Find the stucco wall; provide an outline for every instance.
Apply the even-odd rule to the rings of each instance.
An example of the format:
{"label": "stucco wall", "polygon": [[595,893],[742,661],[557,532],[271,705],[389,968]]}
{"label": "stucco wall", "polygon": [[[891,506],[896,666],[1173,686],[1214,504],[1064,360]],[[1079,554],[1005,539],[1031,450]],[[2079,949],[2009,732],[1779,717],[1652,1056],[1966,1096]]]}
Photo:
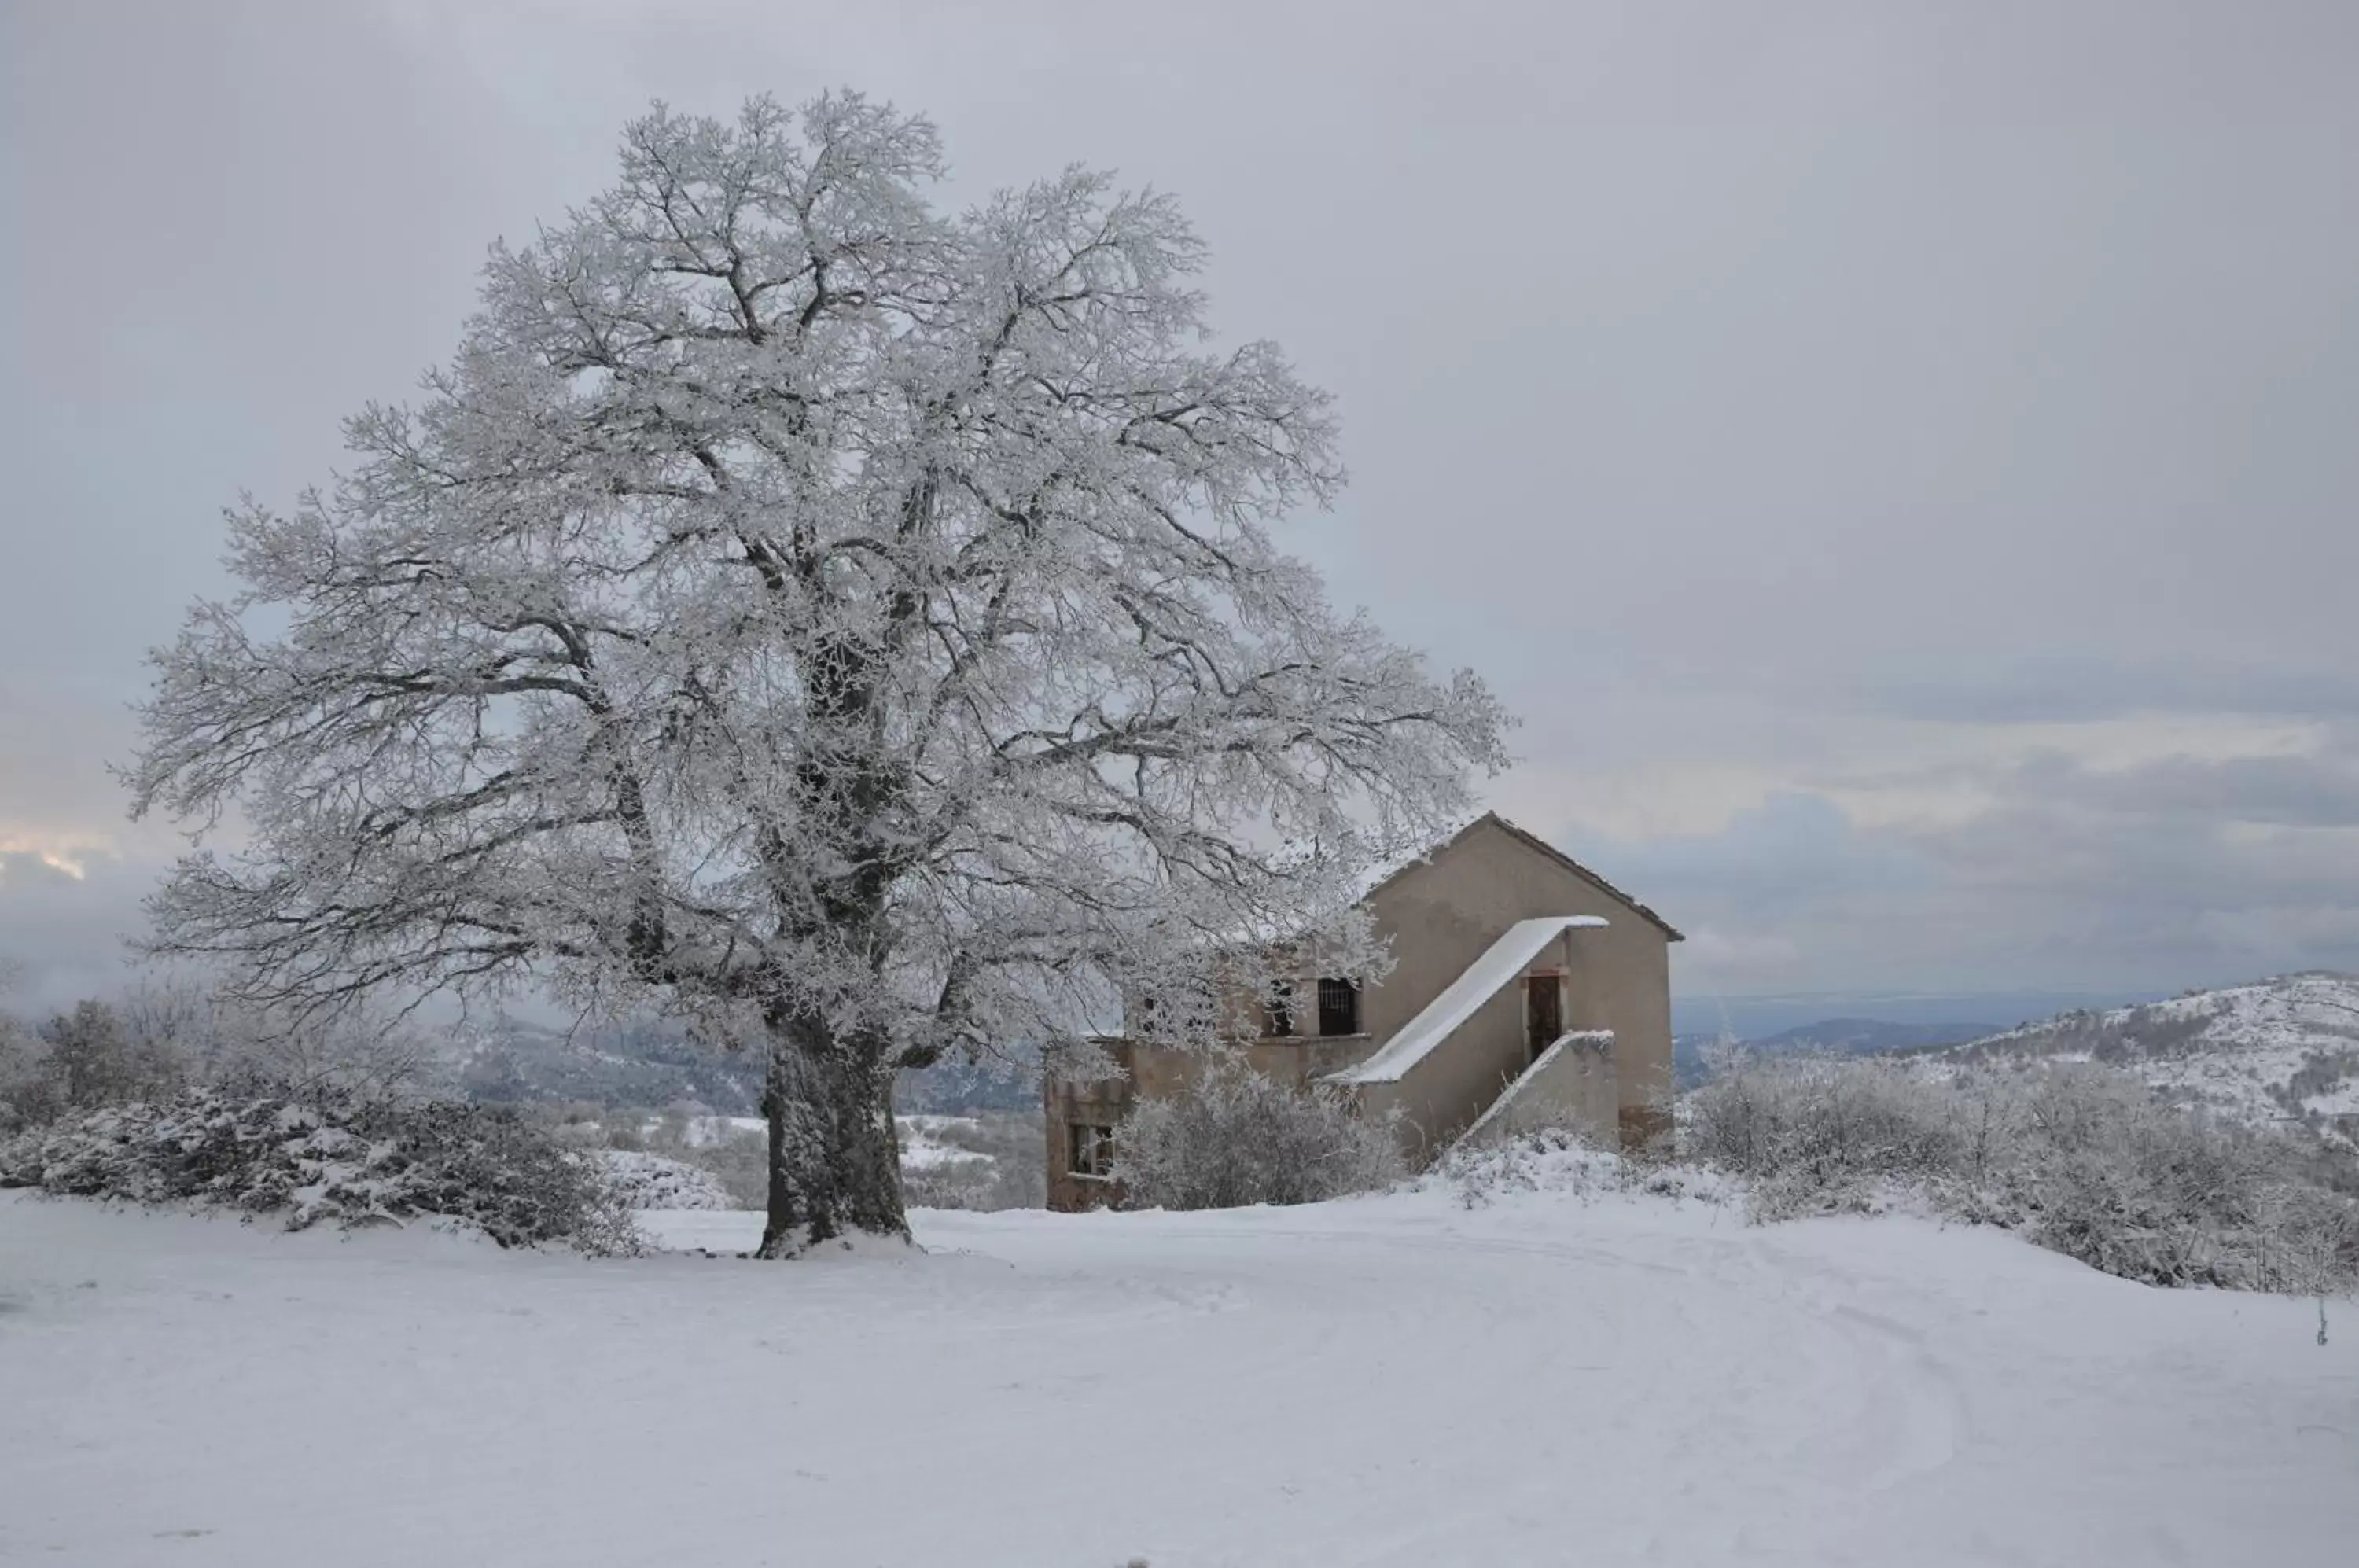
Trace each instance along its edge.
{"label": "stucco wall", "polygon": [[[1570,933],[1565,1025],[1570,1029],[1610,1029],[1615,1036],[1616,1099],[1625,1146],[1641,1143],[1668,1125],[1671,1077],[1668,935],[1612,894],[1487,819],[1472,829],[1435,859],[1420,864],[1380,888],[1370,902],[1378,929],[1392,938],[1395,969],[1363,996],[1363,1025],[1380,1041],[1403,1026],[1518,920],[1554,915],[1598,915],[1609,924]],[[1443,1140],[1468,1127],[1527,1061],[1521,995],[1510,986],[1470,1020],[1462,1056],[1422,1083],[1406,1083],[1384,1094],[1373,1084],[1363,1102],[1378,1114],[1398,1103],[1429,1140]]]}
{"label": "stucco wall", "polygon": [[1527,974],[1558,974],[1568,970],[1567,941],[1590,933],[1577,931],[1555,939],[1516,979],[1482,1004],[1459,1029],[1392,1083],[1370,1083],[1358,1087],[1364,1114],[1378,1116],[1398,1116],[1397,1128],[1411,1158],[1427,1157],[1448,1146],[1490,1107],[1531,1062],[1524,985]]}
{"label": "stucco wall", "polygon": [[1620,1137],[1619,1102],[1613,1038],[1602,1031],[1568,1036],[1514,1083],[1506,1095],[1483,1115],[1466,1136],[1475,1144],[1484,1144],[1517,1134],[1552,1127],[1567,1129],[1601,1147],[1614,1147]]}

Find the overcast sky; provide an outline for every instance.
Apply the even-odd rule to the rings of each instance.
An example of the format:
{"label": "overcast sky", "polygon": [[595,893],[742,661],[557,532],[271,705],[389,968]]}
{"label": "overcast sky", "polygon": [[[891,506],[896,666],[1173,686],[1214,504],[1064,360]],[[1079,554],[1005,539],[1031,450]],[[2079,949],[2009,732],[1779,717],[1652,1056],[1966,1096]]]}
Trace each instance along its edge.
{"label": "overcast sky", "polygon": [[1213,313],[1226,333],[1276,337],[1341,402],[1353,487],[1293,541],[1397,637],[1484,674],[1526,720],[1493,803],[1647,898],[1691,934],[1674,972],[1681,994],[1918,989],[2154,991],[2359,958],[2359,5],[2321,4],[627,4],[263,5],[13,0],[0,16],[0,942],[42,1000],[120,983],[116,939],[178,840],[166,825],[128,823],[104,764],[125,756],[143,655],[221,575],[219,508],[243,490],[279,502],[339,464],[338,420],[370,398],[400,399],[454,345],[484,249],[603,187],[620,125],[655,97],[703,113],[851,84],[938,120],[963,196],[1084,161],[1178,193],[1214,248]]}

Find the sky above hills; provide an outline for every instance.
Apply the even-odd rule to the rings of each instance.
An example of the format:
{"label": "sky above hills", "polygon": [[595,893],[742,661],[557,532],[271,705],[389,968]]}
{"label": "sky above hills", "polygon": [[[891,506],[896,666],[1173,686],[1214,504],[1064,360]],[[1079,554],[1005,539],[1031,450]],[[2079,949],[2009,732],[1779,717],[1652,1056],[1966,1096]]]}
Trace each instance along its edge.
{"label": "sky above hills", "polygon": [[115,940],[179,839],[168,823],[129,824],[103,765],[126,754],[143,648],[169,637],[190,596],[220,589],[218,509],[244,490],[281,502],[339,463],[338,419],[371,398],[400,400],[454,343],[484,249],[605,185],[619,125],[651,99],[726,114],[746,93],[853,85],[937,118],[955,165],[954,200],[1083,161],[1178,193],[1212,246],[1214,317],[1230,333],[1276,338],[1339,399],[1354,484],[1333,515],[1303,519],[1291,542],[1398,637],[1486,675],[1526,721],[1492,803],[1645,898],[1691,934],[1675,975],[1681,994],[2162,990],[2359,958],[2359,444],[2348,428],[2359,400],[2359,11],[2344,4],[1292,5],[611,4],[126,5],[92,1],[0,13],[0,946],[43,999],[118,983]]}

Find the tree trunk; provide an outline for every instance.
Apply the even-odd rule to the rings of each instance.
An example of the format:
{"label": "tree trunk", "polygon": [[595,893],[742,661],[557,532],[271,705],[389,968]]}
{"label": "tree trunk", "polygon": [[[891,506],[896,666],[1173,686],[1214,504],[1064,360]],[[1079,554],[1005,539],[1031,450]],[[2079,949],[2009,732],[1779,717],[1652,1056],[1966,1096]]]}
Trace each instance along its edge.
{"label": "tree trunk", "polygon": [[891,1074],[881,1049],[866,1040],[832,1039],[819,1026],[774,1029],[763,1100],[769,1148],[766,1223],[757,1257],[787,1258],[850,1230],[908,1238],[897,1149],[891,1112]]}

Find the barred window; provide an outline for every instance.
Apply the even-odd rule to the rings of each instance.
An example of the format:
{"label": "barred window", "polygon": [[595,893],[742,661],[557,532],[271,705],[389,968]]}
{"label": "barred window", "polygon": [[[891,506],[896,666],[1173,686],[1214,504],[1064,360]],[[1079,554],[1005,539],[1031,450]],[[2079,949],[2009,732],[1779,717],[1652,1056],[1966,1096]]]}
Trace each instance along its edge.
{"label": "barred window", "polygon": [[1319,1033],[1322,1038],[1360,1034],[1360,988],[1356,980],[1322,978],[1318,982]]}

